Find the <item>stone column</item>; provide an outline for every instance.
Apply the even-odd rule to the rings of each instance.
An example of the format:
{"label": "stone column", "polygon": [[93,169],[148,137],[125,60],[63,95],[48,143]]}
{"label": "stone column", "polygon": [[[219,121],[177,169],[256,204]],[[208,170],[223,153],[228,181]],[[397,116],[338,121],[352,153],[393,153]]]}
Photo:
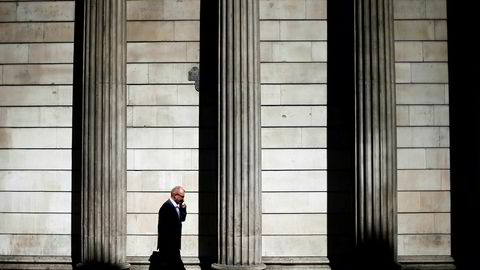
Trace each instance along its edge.
{"label": "stone column", "polygon": [[126,262],[126,118],[126,9],[125,0],[84,0],[83,51],[82,110],[82,121],[81,220],[82,224],[81,233],[81,262],[83,266],[102,264],[122,269],[130,267]]}
{"label": "stone column", "polygon": [[264,269],[265,265],[261,263],[261,191],[260,104],[259,29],[259,8],[257,0],[219,0],[219,83],[218,87],[219,113],[219,162],[218,223],[219,227],[218,236],[218,263],[211,266],[215,269]]}
{"label": "stone column", "polygon": [[361,251],[363,259],[379,262],[383,261],[390,262],[395,261],[396,253],[396,149],[395,99],[393,20],[393,0],[355,0],[355,45],[356,135],[356,213],[357,227],[356,236],[357,246]]}

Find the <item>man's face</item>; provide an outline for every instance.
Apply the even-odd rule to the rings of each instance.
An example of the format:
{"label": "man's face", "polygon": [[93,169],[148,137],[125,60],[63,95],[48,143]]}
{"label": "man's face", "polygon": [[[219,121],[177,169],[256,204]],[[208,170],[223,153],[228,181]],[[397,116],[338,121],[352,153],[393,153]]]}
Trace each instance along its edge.
{"label": "man's face", "polygon": [[176,203],[180,205],[183,204],[185,195],[185,191],[182,189],[180,189],[174,194],[173,198]]}

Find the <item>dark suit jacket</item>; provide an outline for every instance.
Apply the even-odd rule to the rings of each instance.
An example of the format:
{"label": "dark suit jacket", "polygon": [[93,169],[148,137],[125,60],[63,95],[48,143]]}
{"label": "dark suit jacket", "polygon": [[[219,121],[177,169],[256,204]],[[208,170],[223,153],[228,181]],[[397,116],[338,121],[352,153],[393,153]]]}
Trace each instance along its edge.
{"label": "dark suit jacket", "polygon": [[185,208],[179,207],[180,213],[180,217],[179,217],[175,208],[169,198],[162,206],[159,211],[158,230],[158,234],[157,249],[164,253],[177,252],[181,249],[181,244],[182,222],[185,221],[187,213]]}

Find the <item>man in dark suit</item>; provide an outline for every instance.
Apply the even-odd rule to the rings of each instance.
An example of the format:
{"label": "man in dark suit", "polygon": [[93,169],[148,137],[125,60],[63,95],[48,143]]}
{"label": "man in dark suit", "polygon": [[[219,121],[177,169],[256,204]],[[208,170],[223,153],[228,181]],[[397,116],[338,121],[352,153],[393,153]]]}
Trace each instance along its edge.
{"label": "man in dark suit", "polygon": [[180,186],[176,186],[171,191],[171,196],[162,206],[159,211],[158,230],[158,238],[157,247],[162,258],[165,269],[174,270],[178,269],[181,270],[185,270],[180,254],[181,244],[182,222],[184,222],[187,214],[186,210],[186,206],[184,202],[185,196],[185,190]]}

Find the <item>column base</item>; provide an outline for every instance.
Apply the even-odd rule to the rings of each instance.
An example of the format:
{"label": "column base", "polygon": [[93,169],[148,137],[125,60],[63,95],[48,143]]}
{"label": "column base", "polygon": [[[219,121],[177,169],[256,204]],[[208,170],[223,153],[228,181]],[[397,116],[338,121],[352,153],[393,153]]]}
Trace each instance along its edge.
{"label": "column base", "polygon": [[262,270],[266,268],[266,265],[264,264],[246,265],[232,265],[218,264],[216,263],[211,265],[212,269],[225,270]]}

